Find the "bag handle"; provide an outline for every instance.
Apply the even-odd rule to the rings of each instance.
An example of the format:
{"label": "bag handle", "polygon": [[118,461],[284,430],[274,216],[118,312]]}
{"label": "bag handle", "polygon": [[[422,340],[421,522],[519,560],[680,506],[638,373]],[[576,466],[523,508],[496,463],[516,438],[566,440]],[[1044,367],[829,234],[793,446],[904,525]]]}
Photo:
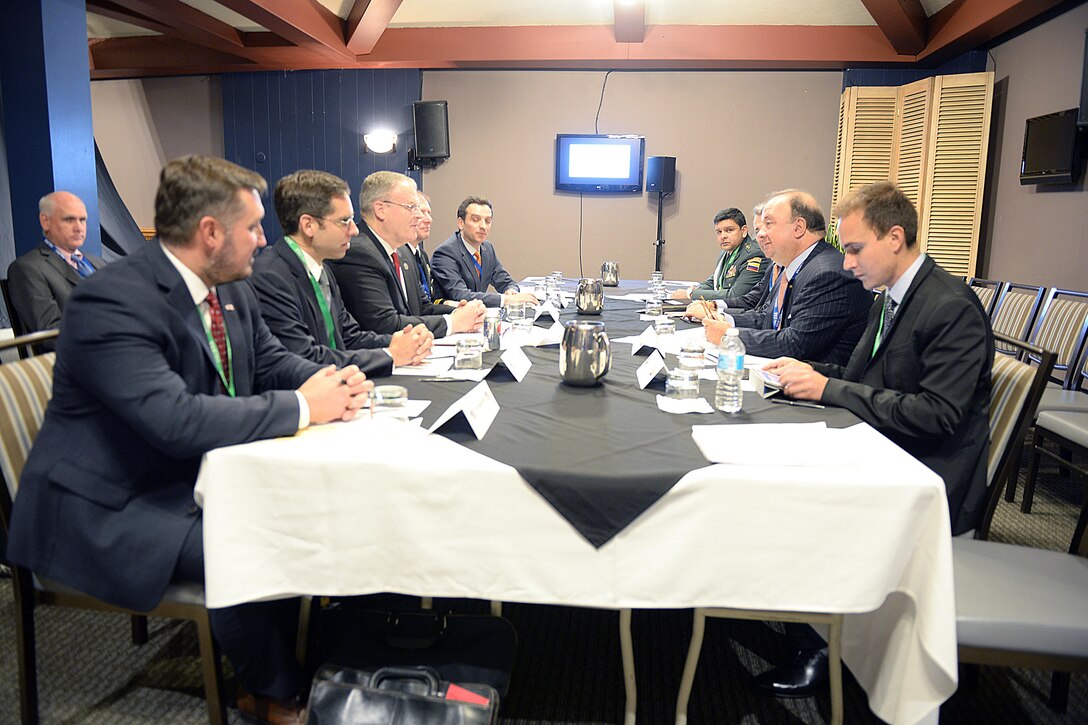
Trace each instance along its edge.
{"label": "bag handle", "polygon": [[425,684],[428,688],[427,696],[436,696],[439,691],[439,678],[437,673],[433,668],[425,667],[400,667],[390,666],[381,668],[374,672],[371,678],[370,687],[377,689],[381,689],[383,682],[398,679],[414,680]]}

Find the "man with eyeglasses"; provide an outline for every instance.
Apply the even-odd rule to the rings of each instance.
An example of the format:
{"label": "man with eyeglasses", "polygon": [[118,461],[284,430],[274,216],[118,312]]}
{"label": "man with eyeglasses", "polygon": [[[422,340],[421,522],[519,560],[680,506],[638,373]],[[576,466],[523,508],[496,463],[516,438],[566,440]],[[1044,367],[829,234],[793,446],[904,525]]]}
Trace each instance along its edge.
{"label": "man with eyeglasses", "polygon": [[423,324],[437,336],[478,330],[483,322],[484,306],[481,302],[461,303],[456,305],[438,304],[424,298],[418,269],[405,245],[417,239],[418,225],[423,216],[415,182],[405,175],[389,171],[378,171],[365,178],[358,197],[362,219],[361,234],[352,241],[345,256],[332,264],[348,310],[364,326],[378,332],[391,332],[409,324]]}
{"label": "man with eyeglasses", "polygon": [[[87,223],[87,211],[83,202],[75,195],[66,191],[56,191],[42,197],[39,202],[39,219],[44,239],[40,245],[16,259],[9,267],[8,277],[12,306],[28,332],[59,328],[63,311],[76,285],[106,264],[100,257],[80,251],[86,237]],[[53,349],[53,341],[42,345],[47,349]]]}
{"label": "man with eyeglasses", "polygon": [[345,308],[340,290],[326,261],[343,258],[357,229],[348,185],[343,179],[322,171],[300,170],[281,179],[274,189],[274,206],[285,236],[256,259],[250,283],[260,299],[262,316],[271,331],[289,350],[316,362],[337,365],[356,364],[370,377],[389,375],[393,367],[418,364],[430,353],[433,335],[424,325],[405,325],[390,336],[363,329]]}
{"label": "man with eyeglasses", "polygon": [[429,197],[422,192],[417,192],[421,216],[417,224],[417,232],[415,241],[407,244],[418,271],[423,295],[424,302],[433,301],[440,304],[444,301],[441,297],[436,297],[437,292],[432,273],[430,258],[424,246],[424,242],[429,238],[433,220]]}
{"label": "man with eyeglasses", "polygon": [[[448,300],[480,300],[489,307],[504,306],[511,302],[528,302],[535,305],[538,301],[532,293],[523,293],[499,261],[493,246],[488,240],[493,218],[493,208],[489,200],[471,195],[460,203],[457,213],[458,230],[435,249],[432,258],[432,268],[436,284]],[[492,286],[497,292],[487,292]]]}

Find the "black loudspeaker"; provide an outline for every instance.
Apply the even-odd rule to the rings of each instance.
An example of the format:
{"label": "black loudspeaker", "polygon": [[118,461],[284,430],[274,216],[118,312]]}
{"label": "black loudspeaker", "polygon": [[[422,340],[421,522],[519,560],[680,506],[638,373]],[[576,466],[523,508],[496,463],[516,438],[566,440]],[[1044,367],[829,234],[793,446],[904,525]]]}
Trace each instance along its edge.
{"label": "black loudspeaker", "polygon": [[646,187],[646,192],[673,193],[675,189],[675,157],[661,156],[652,156],[647,158]]}
{"label": "black loudspeaker", "polygon": [[414,156],[418,159],[446,159],[450,157],[448,114],[447,101],[419,101],[413,103],[414,147]]}

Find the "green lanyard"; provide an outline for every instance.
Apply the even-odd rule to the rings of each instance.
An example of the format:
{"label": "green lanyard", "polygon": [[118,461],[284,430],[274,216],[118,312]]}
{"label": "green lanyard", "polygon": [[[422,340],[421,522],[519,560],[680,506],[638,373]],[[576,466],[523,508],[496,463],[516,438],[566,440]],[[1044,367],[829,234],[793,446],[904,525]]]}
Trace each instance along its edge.
{"label": "green lanyard", "polygon": [[724,285],[724,280],[728,269],[732,264],[738,255],[741,249],[741,245],[733,250],[733,251],[728,258],[724,260],[718,276],[716,289],[721,290]]}
{"label": "green lanyard", "polygon": [[889,294],[886,290],[884,296],[879,326],[875,338],[872,350],[871,357],[875,357],[876,352],[881,344],[884,329],[884,325],[887,314],[887,309]]}
{"label": "green lanyard", "polygon": [[227,369],[225,373],[219,353],[218,347],[214,340],[208,323],[204,318],[204,314],[199,314],[205,330],[207,339],[216,369],[225,390],[230,397],[236,396],[233,374],[233,366],[232,347],[224,319],[224,328],[225,344],[227,352]]}
{"label": "green lanyard", "polygon": [[305,270],[313,288],[317,302],[323,318],[327,334],[329,347],[336,350],[335,335],[335,329],[328,304],[317,280],[310,272],[303,255],[305,254],[291,237],[286,236],[284,240],[292,251],[297,255]]}

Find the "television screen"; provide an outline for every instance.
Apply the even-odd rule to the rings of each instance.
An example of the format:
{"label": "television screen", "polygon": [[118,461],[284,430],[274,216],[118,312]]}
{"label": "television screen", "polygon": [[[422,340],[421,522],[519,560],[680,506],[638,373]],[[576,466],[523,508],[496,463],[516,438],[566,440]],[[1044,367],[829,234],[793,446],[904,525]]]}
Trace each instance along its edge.
{"label": "television screen", "polygon": [[574,134],[558,134],[556,140],[555,189],[563,191],[598,193],[642,192],[645,145],[645,137],[632,135]]}
{"label": "television screen", "polygon": [[1079,174],[1080,163],[1077,140],[1077,122],[1078,108],[1027,119],[1020,178],[1021,185],[1047,183],[1073,183]]}

